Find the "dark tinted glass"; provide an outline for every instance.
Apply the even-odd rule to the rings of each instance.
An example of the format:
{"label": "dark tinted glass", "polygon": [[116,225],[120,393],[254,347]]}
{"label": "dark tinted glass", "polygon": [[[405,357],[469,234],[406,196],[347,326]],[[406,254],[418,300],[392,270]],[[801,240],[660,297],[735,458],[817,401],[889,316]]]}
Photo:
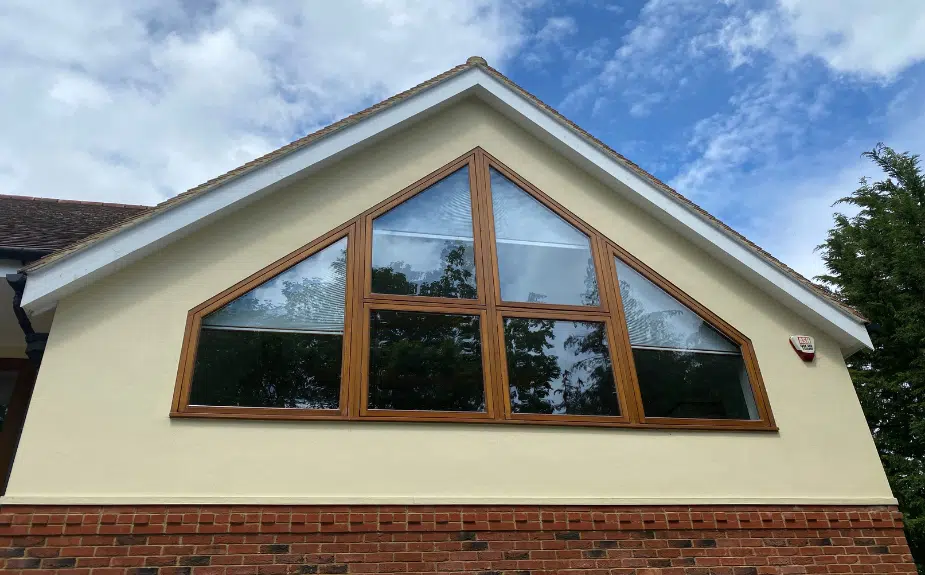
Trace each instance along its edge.
{"label": "dark tinted glass", "polygon": [[8,408],[19,372],[18,370],[0,370],[0,431],[2,431]]}
{"label": "dark tinted glass", "polygon": [[755,409],[751,400],[752,395],[742,357],[738,355],[666,350],[634,349],[633,354],[646,417],[704,418],[717,419],[755,419]]}
{"label": "dark tinted glass", "polygon": [[739,346],[727,338],[693,311],[620,260],[616,259],[617,276],[645,414],[650,417],[729,419],[758,419],[758,412]]}
{"label": "dark tinted glass", "polygon": [[339,402],[342,356],[342,335],[234,330],[203,328],[200,333],[190,397],[190,405],[328,409],[337,409]]}
{"label": "dark tinted glass", "polygon": [[505,318],[505,339],[511,407],[514,413],[618,416],[619,408],[609,353],[605,324],[601,322],[558,321],[541,319]]}
{"label": "dark tinted glass", "polygon": [[384,310],[372,310],[370,321],[369,409],[449,411],[485,411],[485,406],[479,316],[441,314]]}
{"label": "dark tinted glass", "polygon": [[491,169],[491,189],[500,282],[501,299],[505,301],[598,306],[600,302],[589,238],[500,173]]}
{"label": "dark tinted glass", "polygon": [[462,168],[382,215],[373,220],[372,257],[372,289],[373,293],[473,299],[477,297],[475,269],[471,199],[468,168]]}
{"label": "dark tinted glass", "polygon": [[190,405],[324,409],[338,409],[339,398],[346,292],[347,238],[342,238],[213,312],[203,317],[191,386]]}

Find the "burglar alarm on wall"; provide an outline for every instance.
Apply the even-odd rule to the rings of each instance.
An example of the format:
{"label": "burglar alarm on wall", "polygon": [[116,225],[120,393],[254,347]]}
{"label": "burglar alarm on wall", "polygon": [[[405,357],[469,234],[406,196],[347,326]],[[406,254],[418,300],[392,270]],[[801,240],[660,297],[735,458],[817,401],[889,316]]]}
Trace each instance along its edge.
{"label": "burglar alarm on wall", "polygon": [[814,339],[810,336],[796,335],[790,336],[790,343],[800,358],[807,362],[813,361],[815,353]]}

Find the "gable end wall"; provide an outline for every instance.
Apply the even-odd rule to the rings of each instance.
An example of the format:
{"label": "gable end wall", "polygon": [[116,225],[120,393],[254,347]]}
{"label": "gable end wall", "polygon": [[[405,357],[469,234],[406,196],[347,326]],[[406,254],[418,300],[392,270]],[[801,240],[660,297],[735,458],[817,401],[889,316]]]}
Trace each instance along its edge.
{"label": "gable end wall", "polygon": [[[90,286],[60,302],[7,493],[6,503],[470,503],[629,504],[748,503],[891,504],[892,497],[837,345],[812,326],[482,104],[469,99],[384,142],[329,167]],[[442,424],[172,420],[168,418],[187,310],[379,202],[478,145],[740,330],[753,341],[779,433],[632,430]],[[816,362],[804,365],[789,347],[788,336],[799,333],[817,337]]]}

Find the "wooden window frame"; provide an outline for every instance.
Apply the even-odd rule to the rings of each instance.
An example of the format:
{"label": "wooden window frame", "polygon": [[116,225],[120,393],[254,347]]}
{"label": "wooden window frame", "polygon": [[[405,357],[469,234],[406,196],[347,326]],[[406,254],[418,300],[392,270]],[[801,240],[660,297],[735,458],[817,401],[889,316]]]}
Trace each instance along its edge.
{"label": "wooden window frame", "polygon": [[626,361],[629,367],[628,374],[632,379],[632,386],[636,391],[636,408],[641,424],[647,426],[697,427],[706,426],[721,429],[777,429],[766,393],[751,340],[728,323],[625,250],[614,243],[608,241],[610,260],[615,280],[613,286],[616,314],[621,325],[626,326],[615,261],[617,258],[681,303],[722,334],[739,346],[759,418],[754,420],[690,418],[645,417],[642,400],[629,339],[628,330],[624,329],[625,340],[623,347],[628,351]]}
{"label": "wooden window frame", "polygon": [[354,334],[345,329],[341,373],[341,385],[338,409],[327,410],[319,409],[226,406],[213,406],[190,404],[189,399],[202,318],[342,239],[347,238],[347,267],[345,313],[345,325],[354,312],[354,300],[350,296],[357,278],[351,267],[356,265],[356,226],[354,222],[349,222],[324,235],[245,279],[189,311],[173,400],[171,416],[186,416],[251,419],[342,419],[348,416],[350,384],[344,385],[352,379],[351,353],[356,347],[352,341]]}
{"label": "wooden window frame", "polygon": [[[174,417],[258,419],[435,422],[582,426],[654,429],[747,430],[777,431],[751,340],[481,148],[477,147],[352,219],[190,310],[188,314],[170,415]],[[337,410],[189,405],[189,397],[199,333],[203,317],[346,236],[348,242],[345,320],[340,404]],[[618,285],[616,258],[631,267],[694,312],[728,338],[740,346],[759,417],[755,420],[657,418],[645,417]],[[480,316],[480,323],[486,411],[482,412],[453,412],[368,409],[369,324],[371,309]],[[478,298],[466,299],[372,293],[372,220],[462,168],[468,166],[473,220],[473,244]],[[504,335],[505,317],[605,322],[619,406],[619,416],[511,413]],[[503,301],[501,297],[490,185],[490,168],[498,172],[589,238],[599,293],[599,306],[590,306]]]}

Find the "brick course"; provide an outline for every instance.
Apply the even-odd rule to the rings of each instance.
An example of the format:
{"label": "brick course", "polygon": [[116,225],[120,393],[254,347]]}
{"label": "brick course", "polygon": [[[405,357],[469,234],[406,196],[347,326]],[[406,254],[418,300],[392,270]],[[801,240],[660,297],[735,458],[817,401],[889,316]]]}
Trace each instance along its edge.
{"label": "brick course", "polygon": [[594,506],[6,506],[0,509],[0,568],[5,573],[96,575],[258,575],[368,573],[475,573],[481,575],[563,573],[630,575],[783,575],[858,573],[915,573],[896,507],[798,506],[624,507]]}

